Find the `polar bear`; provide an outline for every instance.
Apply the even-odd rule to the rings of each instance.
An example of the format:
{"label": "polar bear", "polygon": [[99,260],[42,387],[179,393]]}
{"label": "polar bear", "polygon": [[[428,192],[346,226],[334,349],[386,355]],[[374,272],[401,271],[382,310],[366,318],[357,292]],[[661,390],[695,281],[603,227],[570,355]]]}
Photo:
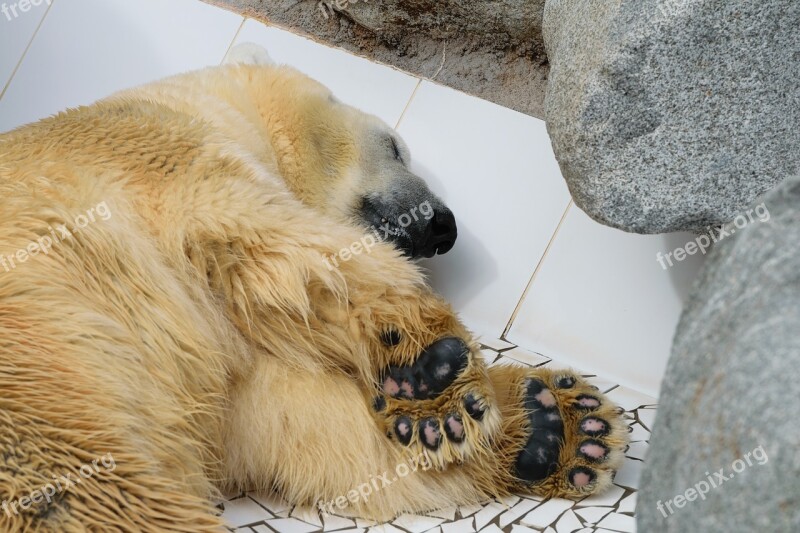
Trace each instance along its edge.
{"label": "polar bear", "polygon": [[[0,136],[0,355],[0,530],[60,531],[105,530],[213,531],[223,526],[213,503],[223,489],[273,490],[293,504],[319,505],[325,511],[383,519],[399,514],[474,502],[516,491],[548,496],[581,496],[606,489],[621,460],[628,432],[613,403],[572,372],[507,366],[486,368],[475,342],[448,305],[428,288],[420,271],[408,258],[447,252],[457,234],[452,212],[408,169],[410,154],[398,135],[379,120],[338,101],[327,88],[291,68],[264,64],[266,55],[249,50],[231,64],[173,77],[28,125]],[[369,226],[387,226],[386,237],[366,247]],[[416,207],[421,216],[397,222]]]}

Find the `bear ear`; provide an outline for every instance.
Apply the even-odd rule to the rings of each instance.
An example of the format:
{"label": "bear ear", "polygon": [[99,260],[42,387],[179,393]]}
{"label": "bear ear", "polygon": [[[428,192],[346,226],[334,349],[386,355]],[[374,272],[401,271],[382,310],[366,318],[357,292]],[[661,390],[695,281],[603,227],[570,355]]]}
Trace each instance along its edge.
{"label": "bear ear", "polygon": [[271,65],[275,64],[264,47],[253,43],[241,43],[231,48],[224,60],[224,64],[266,65]]}

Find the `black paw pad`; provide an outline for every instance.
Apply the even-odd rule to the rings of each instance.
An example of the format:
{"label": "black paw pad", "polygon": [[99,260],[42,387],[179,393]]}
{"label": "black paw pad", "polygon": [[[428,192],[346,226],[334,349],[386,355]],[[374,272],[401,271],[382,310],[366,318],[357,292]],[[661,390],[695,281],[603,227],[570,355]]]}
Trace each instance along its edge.
{"label": "black paw pad", "polygon": [[577,408],[583,410],[593,410],[600,407],[601,403],[599,399],[593,396],[584,394],[578,396],[574,405]]}
{"label": "black paw pad", "polygon": [[461,417],[456,414],[450,414],[445,418],[444,425],[445,433],[450,441],[456,443],[460,443],[464,441],[465,437],[465,429]]}
{"label": "black paw pad", "polygon": [[542,381],[534,378],[527,381],[527,387],[524,405],[527,411],[531,430],[531,434],[525,446],[518,456],[516,463],[516,474],[518,478],[528,482],[538,482],[550,476],[557,470],[560,451],[564,437],[564,426],[555,397]]}
{"label": "black paw pad", "polygon": [[405,445],[408,445],[411,441],[413,434],[413,428],[411,419],[405,416],[401,416],[395,421],[394,428],[394,432],[400,442]]}
{"label": "black paw pad", "polygon": [[556,439],[554,443],[546,439],[531,438],[517,457],[516,465],[516,474],[518,478],[529,483],[541,481],[553,474],[557,470],[560,447],[560,440]]}
{"label": "black paw pad", "polygon": [[596,474],[592,469],[585,467],[576,467],[569,472],[568,477],[569,482],[574,486],[581,489],[590,486],[596,479]]}
{"label": "black paw pad", "polygon": [[605,420],[595,417],[590,416],[583,419],[580,423],[580,429],[584,434],[595,437],[607,435],[609,432],[609,425]]}
{"label": "black paw pad", "polygon": [[402,367],[390,367],[384,374],[381,381],[384,393],[390,397],[422,400],[435,398],[451,385],[467,366],[469,358],[469,348],[463,341],[457,338],[446,338],[433,343],[421,354],[413,365]]}
{"label": "black paw pad", "polygon": [[380,396],[377,397],[373,399],[373,407],[374,411],[379,412],[383,411],[386,407],[386,401],[384,397]]}
{"label": "black paw pad", "polygon": [[571,376],[565,376],[560,378],[556,382],[556,386],[561,389],[566,389],[573,388],[576,382],[575,378]]}
{"label": "black paw pad", "polygon": [[387,346],[396,346],[401,342],[402,338],[401,334],[397,330],[391,329],[381,333],[380,338],[383,344]]}
{"label": "black paw pad", "polygon": [[579,445],[578,452],[579,454],[588,460],[594,462],[600,462],[606,459],[609,451],[608,447],[599,441],[592,439],[584,441]]}
{"label": "black paw pad", "polygon": [[430,450],[434,450],[438,449],[442,441],[442,437],[438,422],[435,418],[428,418],[420,421],[419,426],[419,432],[420,438],[424,446]]}
{"label": "black paw pad", "polygon": [[481,402],[477,397],[470,393],[465,397],[464,401],[464,405],[465,409],[471,418],[478,421],[482,420],[485,414],[485,409],[481,406]]}

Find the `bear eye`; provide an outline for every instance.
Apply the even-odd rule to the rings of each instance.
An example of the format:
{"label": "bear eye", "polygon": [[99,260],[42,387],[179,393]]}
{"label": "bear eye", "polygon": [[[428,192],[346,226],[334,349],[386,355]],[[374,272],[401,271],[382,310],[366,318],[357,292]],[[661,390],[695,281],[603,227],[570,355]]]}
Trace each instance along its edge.
{"label": "bear eye", "polygon": [[401,153],[400,152],[399,148],[396,141],[393,137],[390,137],[390,142],[394,157],[397,161],[403,162]]}

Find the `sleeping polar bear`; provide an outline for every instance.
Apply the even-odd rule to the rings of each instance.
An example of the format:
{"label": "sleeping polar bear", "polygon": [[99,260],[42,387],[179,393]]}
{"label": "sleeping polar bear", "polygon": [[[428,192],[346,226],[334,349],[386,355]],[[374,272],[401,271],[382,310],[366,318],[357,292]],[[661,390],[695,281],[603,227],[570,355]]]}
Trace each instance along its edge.
{"label": "sleeping polar bear", "polygon": [[[222,525],[213,503],[223,489],[274,490],[293,504],[319,505],[323,510],[377,518],[474,502],[514,491],[549,496],[579,496],[605,489],[620,462],[628,434],[619,412],[604,396],[573,373],[508,366],[486,368],[474,341],[445,302],[430,291],[418,269],[404,256],[428,256],[449,250],[456,236],[452,214],[409,169],[409,152],[397,134],[377,119],[338,102],[325,87],[290,68],[258,64],[232,64],[170,78],[0,135],[0,338],[0,530],[5,531],[155,530],[164,531],[217,531]],[[365,227],[388,225],[388,240],[364,248]]]}

